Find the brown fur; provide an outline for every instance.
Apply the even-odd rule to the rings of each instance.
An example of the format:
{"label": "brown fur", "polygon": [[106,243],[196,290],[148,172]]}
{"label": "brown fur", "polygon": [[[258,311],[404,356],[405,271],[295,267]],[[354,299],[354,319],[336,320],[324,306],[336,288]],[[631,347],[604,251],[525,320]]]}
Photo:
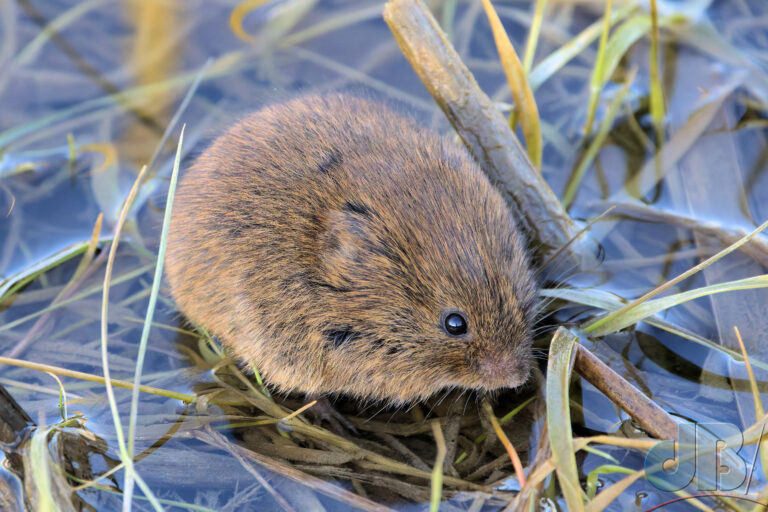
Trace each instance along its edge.
{"label": "brown fur", "polygon": [[[209,329],[281,390],[318,394],[336,392],[364,398],[399,402],[424,398],[445,387],[492,389],[518,386],[526,380],[531,362],[530,329],[534,313],[535,288],[520,235],[507,206],[466,151],[378,103],[344,94],[305,97],[265,108],[238,123],[221,136],[198,158],[179,185],[168,245],[167,273],[177,305],[192,321]],[[465,312],[470,332],[461,338],[449,336],[442,328],[443,315],[452,309]]]}

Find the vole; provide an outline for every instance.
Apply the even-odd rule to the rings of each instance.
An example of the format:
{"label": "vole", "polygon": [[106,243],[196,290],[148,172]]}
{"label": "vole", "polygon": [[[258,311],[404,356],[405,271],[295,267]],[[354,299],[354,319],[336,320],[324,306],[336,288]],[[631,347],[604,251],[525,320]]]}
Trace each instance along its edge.
{"label": "vole", "polygon": [[177,191],[167,249],[167,275],[177,306],[191,321],[208,329],[280,391],[298,391],[313,395],[338,394],[396,404],[422,399],[442,389],[455,387],[488,390],[520,386],[528,377],[531,364],[531,327],[535,316],[536,288],[521,233],[505,203],[467,151],[384,104],[348,94],[334,93],[301,97],[266,107],[236,123],[206,148],[182,178]]}

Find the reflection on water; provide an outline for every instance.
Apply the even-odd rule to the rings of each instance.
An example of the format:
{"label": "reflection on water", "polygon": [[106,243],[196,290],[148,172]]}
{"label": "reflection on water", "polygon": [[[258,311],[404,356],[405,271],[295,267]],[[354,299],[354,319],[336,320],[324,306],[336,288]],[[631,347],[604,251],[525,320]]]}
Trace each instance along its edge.
{"label": "reflection on water", "polygon": [[[232,30],[233,1],[110,1],[7,0],[0,7],[0,275],[20,277],[51,256],[52,267],[2,303],[0,311],[0,352],[5,355],[98,375],[102,374],[99,327],[105,251],[94,254],[94,262],[83,274],[76,271],[99,214],[104,213],[101,249],[106,247],[122,203],[142,164],[151,163],[151,178],[141,189],[116,261],[109,311],[109,363],[114,378],[131,380],[149,292],[167,181],[180,126],[186,124],[183,165],[189,162],[211,136],[246,111],[299,93],[360,87],[400,103],[429,126],[448,132],[449,126],[401,54],[381,16],[382,3],[293,0],[270,2],[242,18],[242,30]],[[665,145],[655,160],[656,137],[649,109],[649,40],[640,33],[625,55],[619,54],[598,107],[596,130],[627,75],[636,67],[638,73],[576,195],[570,213],[579,218],[595,217],[614,204],[618,209],[592,229],[606,251],[600,268],[564,273],[568,284],[634,298],[692,266],[767,219],[768,169],[766,106],[768,99],[768,5],[759,0],[662,3],[661,65],[666,106]],[[242,459],[214,428],[246,420],[242,407],[185,405],[177,398],[143,393],[136,442],[140,473],[158,496],[215,509],[279,508],[285,495],[294,509],[343,510],[351,507]],[[693,421],[727,421],[745,428],[756,421],[745,368],[723,353],[644,324],[591,345],[597,355],[669,411]],[[550,77],[535,66],[592,23],[601,26],[601,2],[562,2],[547,9],[531,77],[546,76],[536,90],[545,143],[543,173],[560,196],[588,150],[583,135],[596,42]],[[176,393],[236,393],[225,386],[241,386],[234,372],[222,379],[209,370],[222,359],[181,322],[165,290],[161,290],[142,383]],[[738,351],[733,326],[739,326],[759,381],[765,380],[765,290],[753,289],[696,299],[659,316],[700,337]],[[423,487],[376,472],[380,481],[350,478],[363,467],[347,460],[291,458],[274,427],[235,430],[237,443],[272,447],[274,456],[401,510],[429,498]],[[446,1],[434,11],[484,90],[498,103],[512,102],[480,2]],[[59,422],[58,384],[44,372],[7,366],[0,371],[0,380],[40,425]],[[576,436],[618,431],[626,416],[590,385],[579,381],[573,390]],[[87,417],[87,428],[116,450],[115,432],[102,384],[64,378],[70,408]],[[761,274],[766,263],[764,239],[749,251],[734,254],[678,285],[680,291]],[[523,48],[534,7],[525,2],[495,2],[515,46]],[[641,479],[611,505],[617,510],[647,508],[669,498]],[[119,509],[120,496],[92,489],[79,494],[98,511]],[[430,469],[434,448],[417,439],[389,456],[404,461],[414,449]],[[642,468],[641,453],[614,447],[603,450],[627,468]],[[558,311],[557,321],[581,320],[589,310],[571,305]],[[585,474],[608,461],[590,453],[581,462]],[[541,425],[532,410],[519,444]],[[119,410],[127,417],[131,394],[117,391]],[[476,477],[478,483],[495,483],[505,475],[499,470]],[[644,10],[626,13],[627,34]],[[501,399],[515,405],[533,393]],[[759,470],[752,483],[756,490],[765,484]],[[461,427],[465,439],[482,426]],[[601,475],[605,487],[622,475]],[[391,434],[361,430],[372,439]],[[259,479],[270,474],[272,493]],[[492,499],[483,510],[497,510]],[[453,502],[470,506],[465,496]]]}

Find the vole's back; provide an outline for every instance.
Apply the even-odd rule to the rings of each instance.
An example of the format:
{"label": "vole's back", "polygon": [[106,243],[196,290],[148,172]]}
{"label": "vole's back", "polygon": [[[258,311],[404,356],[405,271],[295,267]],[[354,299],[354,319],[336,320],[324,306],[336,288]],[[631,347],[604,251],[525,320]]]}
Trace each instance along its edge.
{"label": "vole's back", "polygon": [[[530,321],[533,313],[533,285],[517,230],[504,203],[466,153],[407,118],[368,100],[338,94],[306,97],[266,108],[239,122],[207,148],[182,179],[177,195],[168,246],[168,276],[177,305],[193,322],[209,329],[281,388],[313,392],[339,391],[374,398],[406,399],[426,395],[443,386],[498,387],[495,383],[519,384],[527,372]],[[441,327],[445,311],[459,311],[472,329],[460,340]],[[492,377],[483,377],[481,352],[493,353]],[[425,371],[427,361],[445,363]]]}

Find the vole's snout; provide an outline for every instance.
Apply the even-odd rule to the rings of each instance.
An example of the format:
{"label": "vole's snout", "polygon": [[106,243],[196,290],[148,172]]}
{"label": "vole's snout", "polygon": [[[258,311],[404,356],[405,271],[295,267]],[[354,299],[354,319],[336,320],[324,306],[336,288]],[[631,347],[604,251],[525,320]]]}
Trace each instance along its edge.
{"label": "vole's snout", "polygon": [[527,380],[530,370],[530,362],[524,358],[514,357],[506,354],[502,356],[489,357],[480,363],[480,373],[484,383],[484,387],[488,389],[505,388],[509,388],[516,387],[522,384]]}

